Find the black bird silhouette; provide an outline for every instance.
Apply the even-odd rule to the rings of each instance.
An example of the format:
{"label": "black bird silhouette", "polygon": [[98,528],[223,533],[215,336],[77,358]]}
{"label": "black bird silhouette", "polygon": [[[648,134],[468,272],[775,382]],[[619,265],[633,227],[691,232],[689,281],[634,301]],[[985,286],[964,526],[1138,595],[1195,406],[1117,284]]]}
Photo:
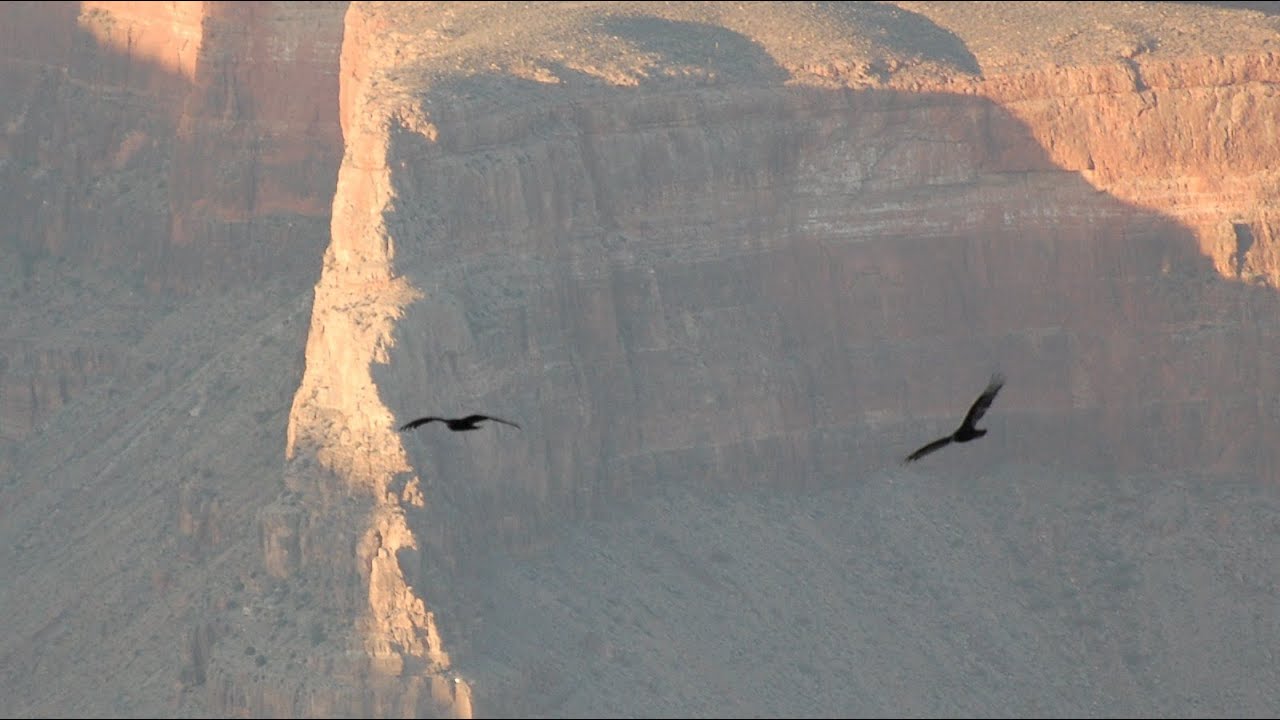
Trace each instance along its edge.
{"label": "black bird silhouette", "polygon": [[496,417],[479,414],[473,414],[460,418],[446,418],[430,416],[419,418],[406,423],[398,429],[404,431],[414,429],[422,425],[437,421],[442,422],[453,432],[479,430],[478,423],[488,420],[512,426],[520,429],[519,425],[513,422]]}
{"label": "black bird silhouette", "polygon": [[907,457],[903,462],[911,462],[919,459],[953,442],[962,443],[987,435],[987,430],[975,427],[977,423],[989,408],[1005,381],[1002,375],[998,372],[993,374],[988,386],[974,402],[968,411],[959,428],[950,435],[933,441],[918,449]]}

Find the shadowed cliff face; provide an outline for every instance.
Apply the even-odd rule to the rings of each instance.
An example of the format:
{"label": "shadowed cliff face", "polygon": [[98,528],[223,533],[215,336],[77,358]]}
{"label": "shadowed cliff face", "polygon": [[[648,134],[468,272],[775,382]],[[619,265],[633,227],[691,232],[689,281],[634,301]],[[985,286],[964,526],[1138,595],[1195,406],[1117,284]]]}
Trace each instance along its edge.
{"label": "shadowed cliff face", "polygon": [[[717,104],[693,92],[602,91],[578,96],[506,76],[484,75],[440,89],[443,98],[525,96],[531,104],[452,122],[427,85],[422,112],[434,120],[428,135],[393,126],[388,138],[387,271],[422,293],[395,322],[394,342],[373,375],[395,418],[426,408],[489,409],[525,418],[532,431],[461,438],[420,434],[407,441],[412,466],[437,478],[460,478],[485,518],[525,524],[541,508],[586,510],[664,477],[732,486],[827,484],[847,477],[849,467],[883,468],[914,438],[948,426],[995,364],[1013,378],[983,453],[1077,464],[1098,472],[1199,467],[1270,473],[1272,420],[1249,396],[1264,385],[1274,293],[1219,273],[1186,222],[1110,195],[1043,149],[1042,141],[1079,128],[1035,127],[985,97],[956,94],[761,88]],[[1111,182],[1122,186],[1119,152],[1102,137],[1076,141],[1097,144]],[[741,40],[753,78],[766,83],[783,72]],[[1169,116],[1197,101],[1172,87],[1162,101]],[[1234,231],[1234,224],[1215,218],[1205,229]],[[1172,164],[1192,162],[1183,149]]]}
{"label": "shadowed cliff face", "polygon": [[[1177,60],[1129,23],[1104,36],[1120,53],[1078,68],[1024,68],[978,79],[990,59],[916,5],[847,15],[828,6],[787,18],[823,43],[845,23],[901,35],[824,57],[790,57],[767,20],[706,9],[588,11],[542,9],[492,26],[449,3],[427,16],[359,5],[349,14],[342,111],[348,155],[340,173],[332,242],[317,293],[307,370],[290,418],[288,483],[301,499],[353,492],[373,505],[356,553],[368,599],[367,649],[379,671],[438,677],[451,669],[482,627],[476,586],[467,584],[490,549],[524,551],[545,546],[563,522],[612,514],[627,502],[673,486],[701,493],[814,492],[887,475],[907,451],[953,427],[993,368],[1009,375],[982,442],[948,451],[911,472],[965,478],[1011,462],[1089,473],[1275,479],[1276,385],[1268,370],[1277,350],[1273,206],[1267,140],[1275,99],[1259,89],[1278,75],[1273,54]],[[393,431],[409,416],[489,411],[523,424],[463,434]],[[312,571],[343,544],[303,532],[293,551],[276,556],[282,578]],[[396,55],[355,52],[376,37]],[[574,45],[556,39],[584,31],[590,39]],[[528,37],[556,50],[540,56]]]}
{"label": "shadowed cliff face", "polygon": [[[491,115],[493,125],[538,123],[541,137],[486,135],[476,122],[462,128],[486,157],[483,166],[466,149],[440,154],[402,133],[390,156],[431,158],[395,174],[394,226],[427,229],[397,243],[395,273],[423,292],[396,324],[396,343],[375,376],[397,419],[426,408],[487,409],[525,419],[530,431],[461,438],[418,433],[405,445],[414,467],[471,506],[456,518],[488,518],[495,538],[501,523],[537,526],[539,513],[587,511],[665,480],[729,489],[771,484],[811,488],[847,480],[852,470],[885,468],[916,440],[950,427],[995,365],[1012,377],[984,447],[950,459],[1015,457],[1109,472],[1193,468],[1270,473],[1274,419],[1252,400],[1271,352],[1273,292],[1219,276],[1188,228],[1173,219],[1116,199],[1054,165],[1021,122],[985,99],[955,95],[781,91],[717,112],[687,98],[650,97],[628,108],[626,97],[540,111],[537,120]],[[452,127],[441,124],[438,144],[449,144]]]}

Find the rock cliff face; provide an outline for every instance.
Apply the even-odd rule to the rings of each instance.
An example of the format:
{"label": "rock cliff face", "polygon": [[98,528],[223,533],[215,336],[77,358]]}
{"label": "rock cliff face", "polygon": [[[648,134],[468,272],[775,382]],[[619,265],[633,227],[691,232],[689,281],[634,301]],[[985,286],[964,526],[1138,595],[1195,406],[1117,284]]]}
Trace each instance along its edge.
{"label": "rock cliff face", "polygon": [[[673,487],[705,495],[804,497],[883,479],[859,497],[897,514],[855,541],[920,575],[946,568],[903,558],[907,522],[949,523],[945,502],[891,485],[928,475],[991,480],[992,466],[1213,484],[1242,478],[1267,508],[1280,462],[1280,381],[1270,371],[1280,348],[1277,135],[1280,24],[1273,15],[1189,3],[935,4],[891,3],[361,3],[300,7],[263,3],[25,5],[0,10],[30,28],[80,28],[60,46],[15,36],[0,90],[11,102],[2,176],[20,231],[6,251],[33,269],[14,292],[39,293],[50,262],[120,264],[142,292],[183,291],[254,320],[216,364],[150,379],[122,348],[90,354],[71,344],[43,354],[13,340],[0,367],[0,438],[25,439],[97,371],[127,378],[150,410],[96,451],[111,478],[143,463],[143,451],[191,441],[160,422],[179,410],[225,431],[167,496],[171,561],[147,564],[154,600],[182,635],[173,705],[189,714],[408,716],[604,712],[588,688],[639,655],[619,637],[592,635],[566,654],[518,624],[522,613],[491,588],[551,594],[530,579],[491,579],[494,556],[538,556],[568,523],[614,516]],[[1098,640],[1062,667],[1088,666],[1079,695],[1022,711],[1084,712],[1086,701],[1168,715],[1174,707],[1145,701],[1158,674],[1186,681],[1198,665],[1145,665],[1141,657],[1184,641],[1145,626],[1121,649]],[[29,678],[71,652],[59,629],[121,611],[119,599],[103,610],[74,603],[24,618],[39,628],[5,649],[26,707],[54,712],[82,703],[32,691]],[[1099,534],[1141,532],[1031,483],[1008,492],[1003,517],[961,507],[955,521],[997,550],[1034,506],[1089,519]],[[996,366],[1010,377],[982,442],[905,471],[894,468],[906,451],[950,429]],[[855,706],[940,715],[948,706],[891,702],[913,688],[875,689],[837,706],[765,703],[718,674],[730,661],[713,655],[688,668],[731,706],[839,714]],[[1046,556],[1008,551],[1009,565],[1054,574],[1053,549],[1073,555],[1071,583],[1097,569],[1063,529],[1027,521]],[[290,277],[281,305],[310,308],[309,329],[222,295],[274,276]],[[514,418],[524,429],[394,431],[408,417],[476,411]],[[666,548],[691,588],[734,588],[732,551],[699,566],[690,548]],[[1239,527],[1249,558],[1272,550],[1267,516],[1238,523],[1186,508],[1176,526]],[[975,580],[946,590],[983,614],[1001,563],[956,553]],[[1249,564],[1231,586],[1245,615],[1275,599],[1280,579]],[[856,566],[832,546],[839,518],[796,520],[812,552]],[[1097,574],[1131,605],[1165,607],[1155,584],[1135,589],[1108,566]],[[77,457],[43,437],[14,466],[52,469]],[[1273,689],[1214,698],[1236,708],[1275,707]],[[632,591],[604,612],[660,617]],[[1013,602],[1000,608],[1020,629],[1047,622]],[[156,469],[122,494],[131,498],[173,481]],[[705,626],[665,635],[651,621],[644,634],[675,648]],[[24,552],[57,530],[24,520]],[[505,658],[494,623],[526,639]],[[281,386],[293,397],[286,419],[255,403],[280,400]],[[53,508],[59,498],[25,489],[25,507]],[[913,640],[946,630],[903,616]],[[324,252],[313,299],[299,287]],[[203,343],[237,337],[233,316]],[[1133,685],[1110,684],[1111,663],[1124,666]],[[314,241],[317,222],[331,222],[325,249]],[[781,586],[806,581],[783,562]],[[67,436],[86,422],[58,413]],[[888,585],[898,574],[856,565]],[[661,683],[624,691],[662,696]],[[1088,638],[1115,635],[1099,620]],[[156,467],[183,468],[181,452]],[[1257,625],[1259,648],[1276,633]]]}
{"label": "rock cliff face", "polygon": [[[339,177],[332,240],[317,293],[305,375],[290,418],[290,489],[314,496],[303,477],[333,472],[329,484],[368,499],[372,543],[356,553],[368,577],[369,653],[395,674],[415,660],[428,674],[448,669],[449,638],[465,645],[473,610],[436,573],[465,576],[493,546],[518,552],[538,547],[558,523],[595,514],[671,483],[713,491],[826,488],[886,468],[920,440],[946,431],[996,365],[1012,378],[981,453],[951,456],[948,469],[1005,456],[1098,473],[1199,473],[1276,480],[1277,382],[1268,371],[1276,354],[1274,117],[1280,108],[1268,88],[1280,72],[1272,20],[1257,16],[1221,35],[1226,10],[1162,7],[1165,26],[1144,21],[1131,6],[1100,12],[1082,26],[1034,23],[984,4],[971,14],[928,4],[792,9],[630,5],[477,9],[443,2],[429,11],[359,3],[348,12],[342,110],[348,153]],[[524,420],[525,432],[394,434],[396,422],[423,412],[490,411]],[[441,633],[433,609],[455,622]],[[1188,50],[1183,32],[1207,37]]]}
{"label": "rock cliff face", "polygon": [[[5,98],[5,127],[0,139],[0,181],[7,190],[0,202],[12,239],[5,248],[12,297],[67,280],[81,293],[121,285],[140,290],[197,293],[204,289],[252,286],[273,279],[310,276],[324,235],[341,137],[336,118],[336,64],[344,3],[314,4],[305,9],[269,3],[62,3],[13,3],[0,10],[4,36],[0,92]],[[53,339],[51,333],[15,327],[6,334],[55,346],[31,350],[24,342],[0,350],[9,363],[0,376],[0,435],[22,439],[63,404],[63,391],[109,374],[124,363],[109,342],[91,347]],[[99,359],[94,363],[28,361],[30,353]]]}
{"label": "rock cliff face", "polygon": [[211,644],[229,635],[212,622],[209,606],[243,608],[232,587],[254,589],[260,566],[254,510],[277,494],[285,415],[302,367],[301,343],[329,223],[334,179],[342,150],[337,116],[337,64],[345,3],[19,3],[0,6],[0,248],[0,483],[7,621],[0,649],[4,696],[18,714],[171,714],[204,678]]}

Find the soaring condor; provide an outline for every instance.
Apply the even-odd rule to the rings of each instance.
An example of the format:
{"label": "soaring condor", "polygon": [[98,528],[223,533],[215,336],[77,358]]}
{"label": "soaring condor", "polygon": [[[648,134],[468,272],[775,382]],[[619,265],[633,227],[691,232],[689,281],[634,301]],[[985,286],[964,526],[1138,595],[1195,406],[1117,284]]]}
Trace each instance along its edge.
{"label": "soaring condor", "polygon": [[438,421],[444,423],[448,429],[455,432],[476,430],[480,429],[478,424],[483,421],[488,420],[508,425],[520,429],[519,425],[513,422],[496,417],[479,414],[474,414],[459,418],[446,418],[430,416],[419,418],[406,423],[399,428],[401,432],[416,428],[429,423]]}
{"label": "soaring condor", "polygon": [[958,429],[948,436],[937,439],[925,445],[909,455],[903,462],[911,462],[919,459],[953,442],[960,443],[967,442],[987,434],[987,430],[976,427],[977,422],[981,419],[989,408],[1005,381],[1003,376],[998,371],[992,377],[987,387],[973,403]]}

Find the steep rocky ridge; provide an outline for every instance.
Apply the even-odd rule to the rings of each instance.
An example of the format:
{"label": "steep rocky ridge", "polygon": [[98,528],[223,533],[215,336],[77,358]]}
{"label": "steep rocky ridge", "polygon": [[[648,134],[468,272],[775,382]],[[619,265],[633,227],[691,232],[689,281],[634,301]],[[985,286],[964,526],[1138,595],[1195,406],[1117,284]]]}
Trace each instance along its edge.
{"label": "steep rocky ridge", "polygon": [[[4,607],[19,608],[4,646],[5,688],[23,713],[315,716],[690,714],[1265,714],[1274,707],[1276,455],[1275,95],[1275,16],[1190,3],[954,4],[359,3],[307,12],[266,4],[165,5],[222,41],[180,54],[173,73],[139,73],[140,84],[175,88],[184,110],[130,158],[180,170],[164,193],[112,184],[105,212],[147,218],[149,245],[100,243],[81,219],[83,254],[67,254],[86,286],[54,315],[31,310],[67,293],[47,240],[63,220],[14,205],[25,229],[4,252],[31,259],[31,280],[5,279],[22,309],[9,340],[41,337],[41,324],[129,338],[113,356],[21,349],[22,367],[110,367],[110,382],[74,381],[41,411],[0,397],[25,425],[5,495]],[[312,230],[324,215],[323,158],[289,144],[312,131],[285,91],[325,84],[299,69],[293,85],[265,85],[241,58],[292,46],[334,80],[322,39],[342,37],[339,113],[345,147],[319,281]],[[903,452],[950,425],[997,363],[1011,376],[984,441],[910,470],[894,469]],[[488,409],[525,425],[462,435],[393,432],[407,415]],[[137,272],[136,291],[86,271],[96,252]],[[9,158],[49,144],[29,125],[10,125]],[[31,107],[64,108],[69,85],[50,80],[46,92]],[[142,49],[101,67],[128,69],[169,53]],[[160,288],[195,293],[200,301],[154,300]],[[115,311],[76,309],[106,295]],[[90,5],[60,14],[84,26]],[[124,32],[92,30],[103,48]]]}

